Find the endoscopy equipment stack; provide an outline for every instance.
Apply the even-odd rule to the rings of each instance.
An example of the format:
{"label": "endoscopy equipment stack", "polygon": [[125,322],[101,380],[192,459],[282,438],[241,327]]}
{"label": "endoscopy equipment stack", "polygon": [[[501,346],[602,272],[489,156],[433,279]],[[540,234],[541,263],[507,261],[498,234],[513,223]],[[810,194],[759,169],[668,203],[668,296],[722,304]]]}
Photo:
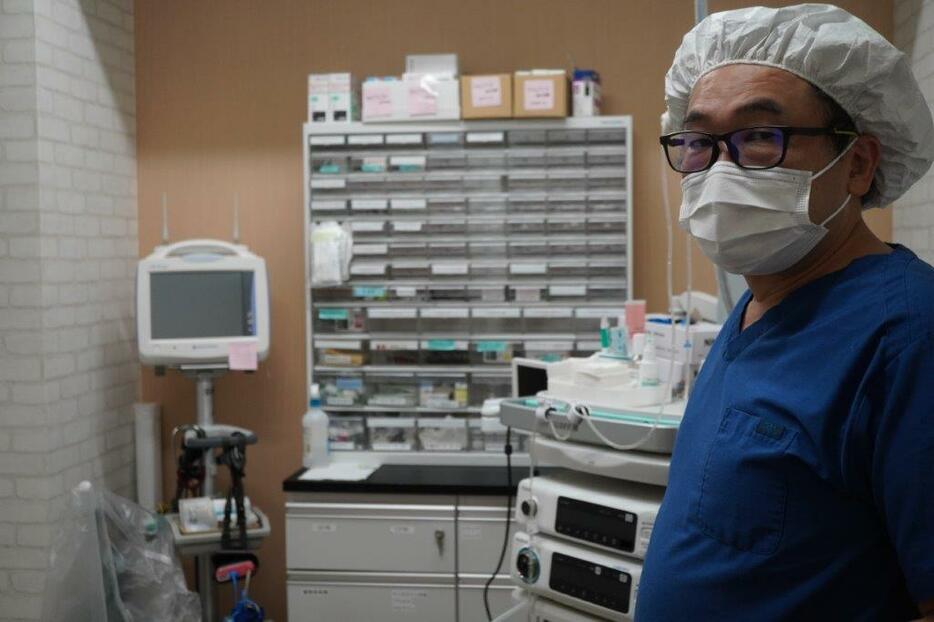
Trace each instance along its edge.
{"label": "endoscopy equipment stack", "polygon": [[[624,347],[602,337],[604,348],[593,356],[552,363],[523,359],[513,361],[513,398],[500,402],[500,421],[513,430],[529,435],[530,475],[518,484],[514,516],[520,531],[513,536],[508,562],[510,574],[517,587],[513,596],[516,605],[496,621],[533,620],[540,622],[629,621],[633,619],[642,565],[667,482],[670,457],[685,404],[684,396],[718,332],[719,325],[705,321],[686,321],[695,312],[666,315],[648,315],[643,322],[630,322],[633,334],[623,335]],[[695,295],[694,311],[710,302],[709,297]],[[560,468],[537,474],[540,464]]]}

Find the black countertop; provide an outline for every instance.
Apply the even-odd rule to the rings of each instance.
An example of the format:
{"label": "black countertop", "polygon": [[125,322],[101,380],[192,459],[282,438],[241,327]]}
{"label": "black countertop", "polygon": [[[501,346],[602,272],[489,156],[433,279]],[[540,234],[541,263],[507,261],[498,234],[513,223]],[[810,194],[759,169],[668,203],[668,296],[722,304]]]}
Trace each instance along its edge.
{"label": "black countertop", "polygon": [[365,480],[357,481],[344,481],[324,480],[310,481],[298,479],[305,469],[299,469],[283,482],[283,491],[289,492],[394,493],[427,494],[495,495],[505,496],[514,493],[518,482],[529,475],[529,467],[512,467],[512,488],[508,487],[506,467],[479,466],[397,465],[382,465]]}

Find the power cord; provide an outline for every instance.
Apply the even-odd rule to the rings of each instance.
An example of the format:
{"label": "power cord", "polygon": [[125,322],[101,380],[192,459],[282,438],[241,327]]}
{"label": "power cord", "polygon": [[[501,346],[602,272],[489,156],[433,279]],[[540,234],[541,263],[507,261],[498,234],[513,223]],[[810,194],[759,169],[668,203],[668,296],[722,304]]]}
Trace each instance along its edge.
{"label": "power cord", "polygon": [[506,517],[503,543],[497,564],[493,572],[484,585],[483,594],[483,600],[488,621],[492,622],[492,616],[489,604],[489,588],[499,573],[505,557],[509,542],[510,523],[512,515],[513,492],[511,466],[511,457],[513,449],[511,443],[511,427],[507,427],[504,451],[506,456],[507,480],[507,485],[508,491],[506,509],[507,510]]}

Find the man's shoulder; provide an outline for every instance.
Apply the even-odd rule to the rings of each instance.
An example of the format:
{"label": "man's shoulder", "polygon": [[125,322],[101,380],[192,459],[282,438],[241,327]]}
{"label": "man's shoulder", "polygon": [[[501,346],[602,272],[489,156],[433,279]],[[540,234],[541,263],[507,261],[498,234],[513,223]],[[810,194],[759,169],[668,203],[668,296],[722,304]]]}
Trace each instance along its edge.
{"label": "man's shoulder", "polygon": [[904,345],[919,341],[930,341],[934,336],[934,267],[904,247],[897,247],[886,267],[884,302],[886,309],[886,319],[892,337]]}

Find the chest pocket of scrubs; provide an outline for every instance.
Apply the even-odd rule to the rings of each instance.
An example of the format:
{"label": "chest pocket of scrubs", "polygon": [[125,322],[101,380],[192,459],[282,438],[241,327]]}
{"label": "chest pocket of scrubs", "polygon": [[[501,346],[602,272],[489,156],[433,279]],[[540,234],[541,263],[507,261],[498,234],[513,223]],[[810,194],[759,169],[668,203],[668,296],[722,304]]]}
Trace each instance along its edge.
{"label": "chest pocket of scrubs", "polygon": [[784,527],[788,488],[786,451],[796,435],[793,431],[771,421],[731,408],[724,413],[718,431],[706,457],[701,487],[696,509],[692,514],[696,523],[708,536],[740,550],[766,555],[776,552],[781,540]]}

